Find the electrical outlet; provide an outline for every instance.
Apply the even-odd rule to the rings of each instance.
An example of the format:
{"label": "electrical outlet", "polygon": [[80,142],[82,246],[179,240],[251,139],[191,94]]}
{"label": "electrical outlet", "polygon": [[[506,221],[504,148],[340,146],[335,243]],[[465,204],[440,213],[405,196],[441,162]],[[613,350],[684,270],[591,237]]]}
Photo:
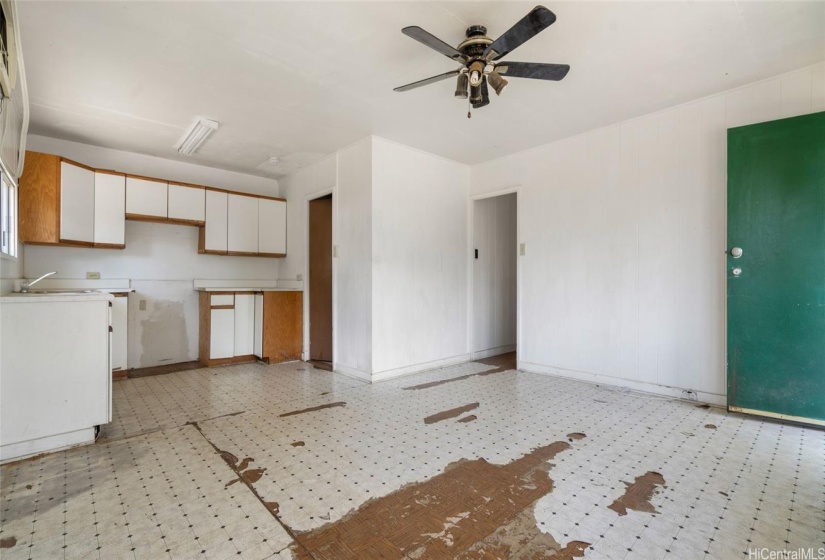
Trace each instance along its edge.
{"label": "electrical outlet", "polygon": [[139,310],[144,311],[145,311],[147,307],[147,303],[145,299],[141,299],[140,301],[139,299]]}
{"label": "electrical outlet", "polygon": [[303,275],[301,274],[297,274],[296,276],[296,280],[298,281],[302,281],[303,279]]}
{"label": "electrical outlet", "polygon": [[86,278],[89,279],[100,279],[101,277],[100,272],[91,272],[91,271],[86,273]]}

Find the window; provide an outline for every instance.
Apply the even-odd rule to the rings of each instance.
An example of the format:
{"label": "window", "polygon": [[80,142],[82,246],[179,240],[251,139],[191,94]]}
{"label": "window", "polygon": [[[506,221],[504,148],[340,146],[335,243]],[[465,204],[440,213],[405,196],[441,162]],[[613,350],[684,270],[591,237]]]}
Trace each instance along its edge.
{"label": "window", "polygon": [[5,172],[0,167],[0,223],[2,231],[0,241],[0,253],[6,256],[17,257],[17,186]]}

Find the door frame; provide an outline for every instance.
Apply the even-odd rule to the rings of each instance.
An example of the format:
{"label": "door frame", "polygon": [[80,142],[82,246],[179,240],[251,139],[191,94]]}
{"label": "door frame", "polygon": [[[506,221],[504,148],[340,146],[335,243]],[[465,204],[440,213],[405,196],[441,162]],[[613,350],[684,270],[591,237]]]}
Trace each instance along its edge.
{"label": "door frame", "polygon": [[337,346],[336,315],[337,288],[336,277],[336,260],[335,256],[336,248],[336,206],[335,185],[309,194],[304,199],[306,214],[304,237],[306,241],[304,255],[305,259],[303,281],[304,292],[303,319],[303,347],[302,360],[307,361],[310,356],[310,316],[309,312],[310,296],[310,285],[309,281],[310,271],[310,221],[309,217],[311,201],[327,196],[332,195],[332,326],[333,330],[332,337],[332,357],[333,371],[336,367]]}
{"label": "door frame", "polygon": [[474,346],[474,320],[475,316],[474,301],[474,255],[475,241],[474,236],[475,202],[486,199],[511,194],[516,194],[516,236],[517,240],[516,293],[516,359],[518,368],[521,355],[522,339],[522,264],[523,256],[519,254],[519,248],[522,242],[522,206],[520,192],[520,185],[509,187],[476,195],[471,195],[469,199],[468,220],[468,311],[467,334],[467,350],[471,360],[478,359]]}

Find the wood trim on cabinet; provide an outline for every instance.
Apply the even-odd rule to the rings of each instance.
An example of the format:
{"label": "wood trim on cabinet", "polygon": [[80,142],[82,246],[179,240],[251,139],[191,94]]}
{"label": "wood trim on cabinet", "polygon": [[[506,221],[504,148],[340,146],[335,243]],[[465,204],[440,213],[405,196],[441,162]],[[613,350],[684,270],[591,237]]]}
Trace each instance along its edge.
{"label": "wood trim on cabinet", "polygon": [[68,246],[90,248],[94,248],[95,244],[94,242],[80,241],[64,239],[59,239],[59,245]]}
{"label": "wood trim on cabinet", "polygon": [[26,155],[24,172],[20,178],[18,188],[18,236],[21,243],[48,245],[58,245],[60,228],[60,183],[61,179],[60,158],[49,154],[28,151]]}
{"label": "wood trim on cabinet", "polygon": [[168,184],[169,181],[167,180],[154,177],[145,176],[128,173],[123,173],[127,178],[131,178],[160,183],[164,183]]}
{"label": "wood trim on cabinet", "polygon": [[[75,166],[80,167],[93,172],[98,171],[98,170],[92,167],[64,157],[58,156],[61,162],[64,162]],[[99,171],[105,171],[104,169]]]}
{"label": "wood trim on cabinet", "polygon": [[136,221],[157,223],[201,227],[205,226],[205,221],[199,220],[192,220],[173,218],[167,218],[156,216],[146,215],[140,214],[126,213],[124,219]]}
{"label": "wood trim on cabinet", "polygon": [[111,175],[120,176],[126,177],[126,174],[122,172],[114,171],[116,170],[100,169],[94,169],[92,170],[96,173],[107,174]]}
{"label": "wood trim on cabinet", "polygon": [[93,248],[112,249],[116,249],[121,250],[125,249],[125,244],[103,243],[93,243]]}
{"label": "wood trim on cabinet", "polygon": [[254,362],[258,361],[258,357],[254,355],[244,355],[242,356],[237,356],[226,358],[210,359],[202,360],[201,363],[209,367]]}
{"label": "wood trim on cabinet", "polygon": [[173,186],[185,187],[195,189],[200,189],[205,190],[209,188],[207,186],[188,183],[173,181],[168,181],[168,185]]}
{"label": "wood trim on cabinet", "polygon": [[210,297],[208,292],[199,292],[199,362],[205,365],[208,365],[210,350],[211,321]]}
{"label": "wood trim on cabinet", "polygon": [[[261,195],[250,193],[231,191],[225,191],[231,194],[255,198],[287,202],[285,198],[267,196],[265,195]],[[216,188],[212,190],[217,190]]]}
{"label": "wood trim on cabinet", "polygon": [[109,292],[115,297],[128,297],[128,296],[130,292]]}
{"label": "wood trim on cabinet", "polygon": [[254,256],[262,257],[273,258],[284,258],[287,256],[286,253],[258,253]]}
{"label": "wood trim on cabinet", "polygon": [[213,305],[209,307],[212,310],[231,309],[233,309],[236,307],[233,305]]}

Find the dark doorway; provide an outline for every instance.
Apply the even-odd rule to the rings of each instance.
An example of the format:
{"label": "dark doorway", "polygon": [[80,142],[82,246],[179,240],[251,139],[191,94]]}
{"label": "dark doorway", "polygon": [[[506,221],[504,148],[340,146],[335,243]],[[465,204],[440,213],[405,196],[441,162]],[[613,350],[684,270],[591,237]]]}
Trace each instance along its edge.
{"label": "dark doorway", "polygon": [[309,201],[309,286],[310,360],[331,362],[333,358],[332,332],[333,334],[332,310],[332,195]]}

